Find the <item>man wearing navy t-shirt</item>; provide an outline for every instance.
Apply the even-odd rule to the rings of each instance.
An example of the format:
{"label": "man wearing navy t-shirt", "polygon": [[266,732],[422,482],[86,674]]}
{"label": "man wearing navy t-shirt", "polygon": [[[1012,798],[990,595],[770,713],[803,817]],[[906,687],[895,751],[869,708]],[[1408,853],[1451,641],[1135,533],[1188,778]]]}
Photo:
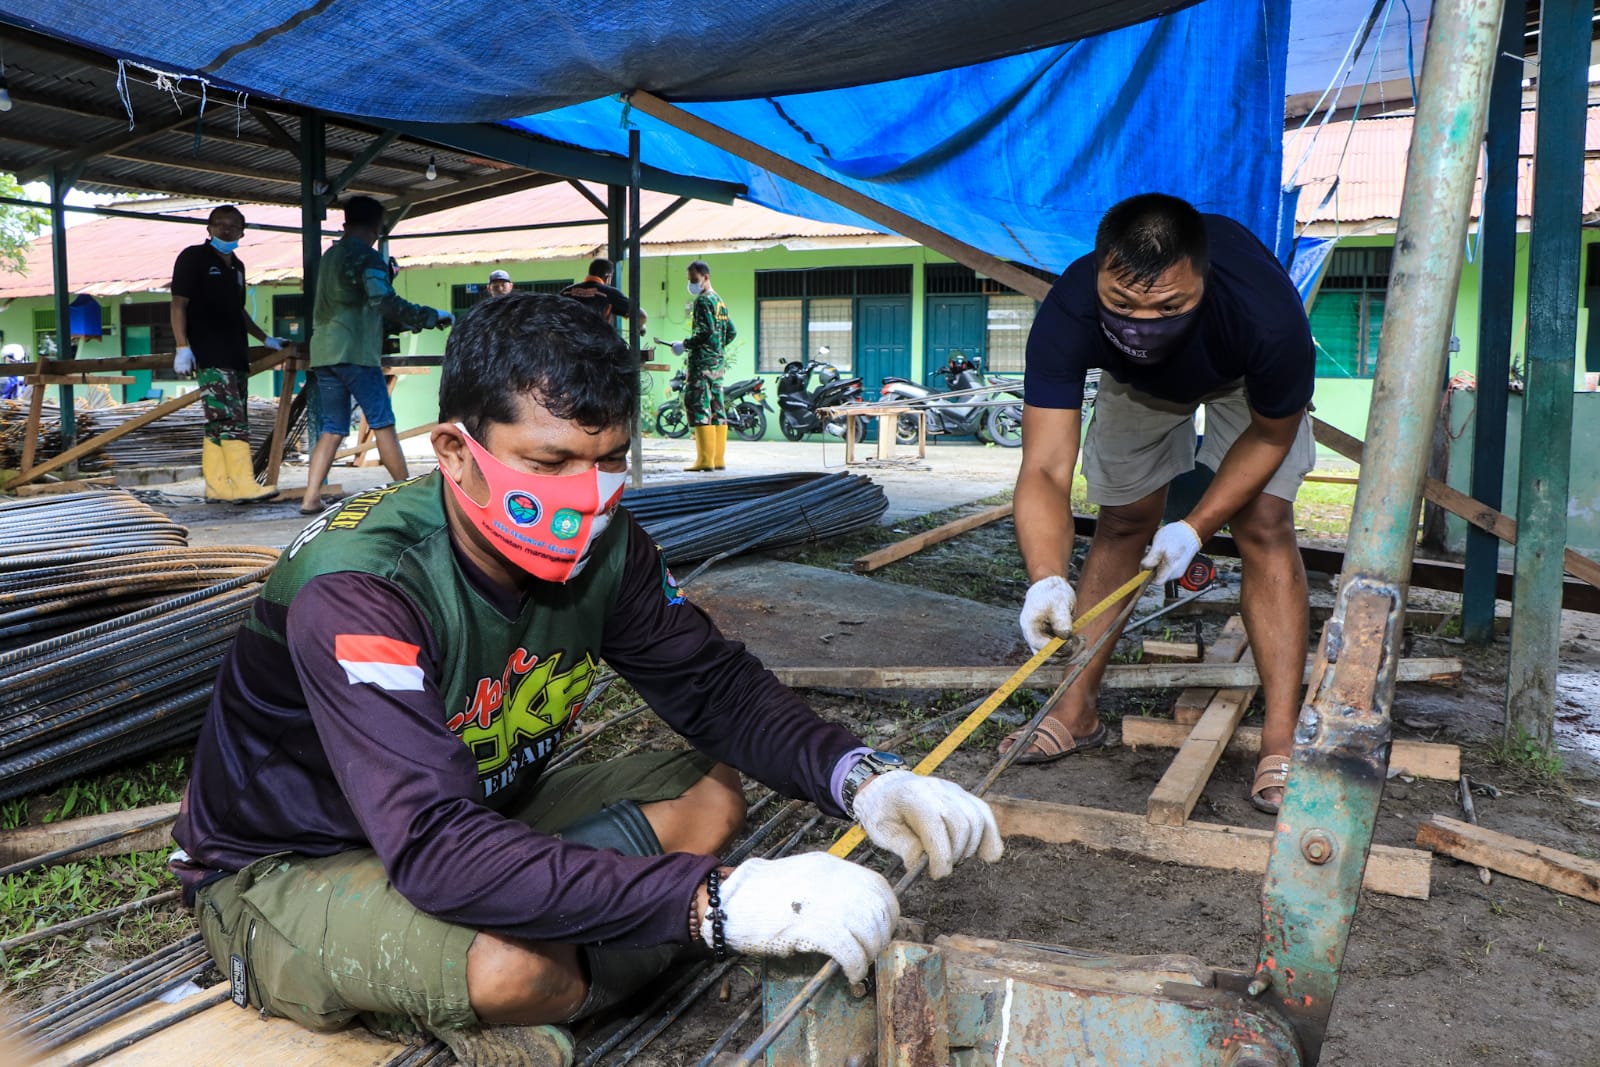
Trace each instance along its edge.
{"label": "man wearing navy t-shirt", "polygon": [[[1296,288],[1268,249],[1242,225],[1168,195],[1137,195],[1110,208],[1099,225],[1094,253],[1076,260],[1053,286],[1034,323],[1027,347],[1023,458],[1015,494],[1015,529],[1031,582],[1020,618],[1025,637],[1034,649],[1070,632],[1077,598],[1067,576],[1074,538],[1069,492],[1079,455],[1084,380],[1091,367],[1104,371],[1082,453],[1089,500],[1100,507],[1098,526],[1077,584],[1085,605],[1097,604],[1144,566],[1163,582],[1181,576],[1205,539],[1229,525],[1242,556],[1241,610],[1262,685],[1266,722],[1250,801],[1263,811],[1276,812],[1286,781],[1308,632],[1307,583],[1294,532],[1293,499],[1316,458],[1306,410],[1313,392],[1315,360],[1308,322]],[[1114,643],[1107,644],[1043,725],[1020,762],[1047,762],[1105,743],[1105,729],[1096,712],[1096,692]],[[1169,482],[1198,461],[1216,473],[1198,504],[1182,520],[1161,524]],[[1206,431],[1197,457],[1193,413],[1206,408]],[[1104,632],[1113,612],[1084,627],[1086,641]]]}

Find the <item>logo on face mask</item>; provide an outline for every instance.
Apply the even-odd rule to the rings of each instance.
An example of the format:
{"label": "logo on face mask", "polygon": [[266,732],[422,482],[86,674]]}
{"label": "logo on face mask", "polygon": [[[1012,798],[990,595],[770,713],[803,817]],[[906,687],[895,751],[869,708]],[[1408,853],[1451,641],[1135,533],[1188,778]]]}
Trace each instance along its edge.
{"label": "logo on face mask", "polygon": [[581,528],[582,516],[575,510],[568,508],[563,508],[554,513],[551,519],[550,529],[554,536],[562,540],[569,540],[576,536]]}
{"label": "logo on face mask", "polygon": [[520,491],[512,491],[505,496],[505,508],[508,515],[516,525],[525,527],[537,524],[543,512],[540,502],[528,493]]}

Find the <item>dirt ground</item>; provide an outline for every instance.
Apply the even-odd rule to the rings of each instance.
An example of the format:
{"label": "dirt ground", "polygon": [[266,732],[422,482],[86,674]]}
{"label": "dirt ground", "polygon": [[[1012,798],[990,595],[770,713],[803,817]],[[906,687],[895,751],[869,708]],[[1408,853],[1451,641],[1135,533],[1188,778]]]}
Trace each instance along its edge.
{"label": "dirt ground", "polygon": [[[1551,1064],[1600,1065],[1593,976],[1600,971],[1600,907],[1500,875],[1484,887],[1471,867],[1435,857],[1430,901],[1363,894],[1321,1063],[1335,1067]],[[1186,952],[1216,967],[1252,969],[1260,924],[1259,878],[1013,838],[1000,865],[966,864],[944,883],[920,882],[907,893],[903,910],[940,932],[1041,941],[1116,953]],[[1594,762],[1584,685],[1600,684],[1600,646],[1588,639],[1600,624],[1589,616],[1570,616],[1563,668],[1564,703],[1558,714],[1564,766],[1557,775],[1507,753],[1498,745],[1508,640],[1481,650],[1444,637],[1412,632],[1407,655],[1461,657],[1467,665],[1459,687],[1401,686],[1393,709],[1397,737],[1460,743],[1482,822],[1489,827],[1593,858],[1600,836],[1600,767]],[[1052,765],[1012,768],[997,791],[1024,797],[1141,813],[1172,753],[1116,746]],[[710,994],[633,1062],[654,1067],[697,1063],[715,1038],[759,992],[757,969],[735,969],[721,989],[726,1001]],[[1418,824],[1433,813],[1460,817],[1454,784],[1395,777],[1387,783],[1374,841],[1412,847]],[[899,565],[875,577],[925,586],[945,559],[963,566],[1000,566],[1013,533],[1003,522],[924,553],[915,569]],[[1270,819],[1247,804],[1248,765],[1227,759],[1218,768],[1192,816],[1200,821],[1270,829]],[[877,703],[812,692],[814,707],[878,740],[927,719],[931,709],[902,702]],[[945,766],[943,773],[971,785],[988,769],[1005,724],[980,730]],[[1101,713],[1113,724],[1124,715],[1168,714],[1175,692],[1105,693]],[[992,574],[978,575],[981,598],[1009,609],[1021,596]],[[1197,620],[1206,636],[1216,636],[1227,615],[1213,613]],[[1414,605],[1452,607],[1453,598],[1418,591]],[[1000,714],[1014,723],[1032,706],[1024,694]],[[816,662],[814,633],[799,633],[800,658]],[[759,1031],[759,1015],[727,1047],[738,1051]],[[1314,577],[1314,602],[1331,603],[1331,582]],[[944,733],[940,728],[901,750],[924,751]],[[905,646],[916,639],[900,634],[894,661],[915,663]],[[819,828],[804,847],[824,847],[835,828]],[[894,877],[899,865],[880,856],[872,861]],[[941,709],[979,694],[946,694]],[[1189,633],[1196,620],[1174,622],[1175,637]],[[837,570],[837,559],[813,554],[813,561]],[[588,1037],[589,1048],[610,1031],[607,1026]],[[1259,702],[1247,722],[1259,722]]]}

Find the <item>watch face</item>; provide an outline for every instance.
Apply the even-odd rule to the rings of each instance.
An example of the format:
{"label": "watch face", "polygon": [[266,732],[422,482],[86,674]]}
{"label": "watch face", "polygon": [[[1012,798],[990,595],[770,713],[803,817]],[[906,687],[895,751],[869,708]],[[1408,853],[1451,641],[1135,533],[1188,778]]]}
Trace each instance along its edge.
{"label": "watch face", "polygon": [[905,761],[900,757],[892,753],[884,752],[873,752],[870,757],[875,762],[888,768],[898,768],[905,766]]}

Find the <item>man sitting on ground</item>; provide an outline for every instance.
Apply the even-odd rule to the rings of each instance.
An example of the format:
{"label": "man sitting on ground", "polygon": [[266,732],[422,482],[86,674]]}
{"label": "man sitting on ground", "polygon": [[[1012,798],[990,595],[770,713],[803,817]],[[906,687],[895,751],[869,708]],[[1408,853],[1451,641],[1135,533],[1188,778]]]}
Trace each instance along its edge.
{"label": "man sitting on ground", "polygon": [[[721,868],[716,858],[744,824],[741,772],[836,816],[849,815],[909,865],[927,855],[934,878],[974,852],[993,862],[1002,849],[989,806],[952,783],[913,774],[814,713],[683,596],[648,534],[619,505],[639,384],[628,350],[598,316],[560,296],[516,294],[481,305],[449,337],[440,388],[440,424],[432,434],[438,472],[358,496],[314,521],[286,551],[221,669],[176,830],[175,869],[193,898],[206,943],[241,1004],[324,1031],[358,1019],[380,1032],[423,1029],[442,1037],[463,1063],[570,1065],[569,1023],[614,1005],[657,975],[685,947],[766,955],[824,951],[858,980],[889,938],[898,907],[886,880],[871,870],[818,852]],[[545,771],[580,715],[603,660],[693,747]]]}

